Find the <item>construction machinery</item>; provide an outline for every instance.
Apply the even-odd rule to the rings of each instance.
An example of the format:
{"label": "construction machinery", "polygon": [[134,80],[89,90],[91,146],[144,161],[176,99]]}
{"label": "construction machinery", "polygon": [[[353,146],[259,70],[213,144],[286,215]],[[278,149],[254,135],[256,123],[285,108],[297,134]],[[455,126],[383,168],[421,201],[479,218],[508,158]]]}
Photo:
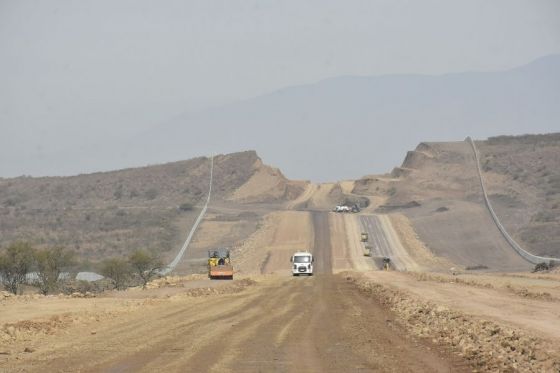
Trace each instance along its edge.
{"label": "construction machinery", "polygon": [[233,266],[231,265],[230,254],[230,250],[226,248],[221,248],[217,249],[208,251],[208,277],[211,279],[233,279]]}

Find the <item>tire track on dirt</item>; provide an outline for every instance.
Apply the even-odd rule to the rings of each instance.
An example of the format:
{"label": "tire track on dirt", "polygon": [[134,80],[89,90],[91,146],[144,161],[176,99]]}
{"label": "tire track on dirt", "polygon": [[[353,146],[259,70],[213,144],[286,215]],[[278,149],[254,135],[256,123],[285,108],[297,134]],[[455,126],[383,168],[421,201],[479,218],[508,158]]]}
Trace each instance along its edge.
{"label": "tire track on dirt", "polygon": [[[230,329],[225,329],[221,335],[211,343],[207,345],[182,366],[179,370],[193,369],[194,366],[198,371],[213,371],[217,372],[230,371],[264,371],[269,370],[271,366],[283,365],[285,362],[275,342],[284,332],[284,328],[298,311],[298,305],[302,303],[305,292],[300,291],[301,284],[304,278],[287,280],[280,288],[276,287],[266,289],[263,293],[259,303],[253,313],[231,325]],[[216,351],[221,351],[217,355]]]}

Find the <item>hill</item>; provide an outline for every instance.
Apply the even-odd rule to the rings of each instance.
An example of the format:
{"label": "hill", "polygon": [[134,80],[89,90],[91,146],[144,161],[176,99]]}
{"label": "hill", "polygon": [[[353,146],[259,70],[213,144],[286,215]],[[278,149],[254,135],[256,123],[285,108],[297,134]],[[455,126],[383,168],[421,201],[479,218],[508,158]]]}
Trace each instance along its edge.
{"label": "hill", "polygon": [[482,164],[490,199],[497,213],[505,225],[526,248],[539,255],[560,257],[560,133],[546,135],[506,136],[495,137],[479,143]]}
{"label": "hill", "polygon": [[[449,258],[455,263],[466,266],[484,265],[494,269],[517,270],[527,266],[509,247],[496,228],[484,206],[473,153],[469,143],[463,142],[420,143],[415,150],[408,152],[402,165],[387,175],[365,177],[355,183],[354,193],[382,196],[381,202],[376,206],[378,212],[400,212],[409,217],[421,239],[438,255]],[[480,152],[484,179],[489,192],[489,197],[501,221],[509,232],[522,246],[533,254],[560,257],[559,227],[560,161],[560,134],[518,136],[496,137],[476,142]]]}
{"label": "hill", "polygon": [[[136,248],[150,248],[161,252],[165,255],[171,250],[173,255],[199,212],[199,207],[207,195],[210,172],[210,158],[201,157],[190,160],[131,169],[66,177],[22,177],[0,180],[0,247],[16,240],[28,240],[38,247],[60,245],[73,249],[82,257],[95,261],[106,256],[126,254]],[[290,182],[277,170],[263,164],[254,150],[232,154],[215,156],[214,164],[213,203],[243,204],[256,200],[268,203],[282,202],[300,193],[302,187],[297,183]],[[255,179],[268,181],[258,190],[254,190]],[[248,190],[254,191],[250,196],[246,195]]]}

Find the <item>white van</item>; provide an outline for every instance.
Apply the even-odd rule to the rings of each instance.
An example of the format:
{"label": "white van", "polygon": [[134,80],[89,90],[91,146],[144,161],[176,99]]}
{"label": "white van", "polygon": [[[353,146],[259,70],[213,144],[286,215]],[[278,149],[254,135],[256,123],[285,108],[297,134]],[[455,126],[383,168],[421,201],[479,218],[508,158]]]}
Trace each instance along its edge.
{"label": "white van", "polygon": [[313,275],[313,265],[314,259],[312,254],[308,252],[297,252],[291,257],[292,267],[292,272],[293,276],[297,276],[301,274],[306,274],[310,276]]}

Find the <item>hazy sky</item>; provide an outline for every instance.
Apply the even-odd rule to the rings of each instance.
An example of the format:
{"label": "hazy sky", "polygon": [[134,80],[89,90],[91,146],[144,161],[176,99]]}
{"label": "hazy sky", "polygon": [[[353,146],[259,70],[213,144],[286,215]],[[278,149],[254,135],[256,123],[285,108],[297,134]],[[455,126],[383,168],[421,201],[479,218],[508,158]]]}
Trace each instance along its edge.
{"label": "hazy sky", "polygon": [[524,64],[540,56],[560,53],[560,1],[517,0],[333,1],[318,0],[312,1],[160,1],[134,0],[48,1],[0,0],[0,161],[14,161],[14,151],[22,158],[31,158],[72,146],[94,143],[104,138],[125,135],[158,125],[184,112],[254,96],[286,86],[302,84],[340,75],[378,75],[396,73],[423,73],[432,74],[476,70],[502,70]]}

